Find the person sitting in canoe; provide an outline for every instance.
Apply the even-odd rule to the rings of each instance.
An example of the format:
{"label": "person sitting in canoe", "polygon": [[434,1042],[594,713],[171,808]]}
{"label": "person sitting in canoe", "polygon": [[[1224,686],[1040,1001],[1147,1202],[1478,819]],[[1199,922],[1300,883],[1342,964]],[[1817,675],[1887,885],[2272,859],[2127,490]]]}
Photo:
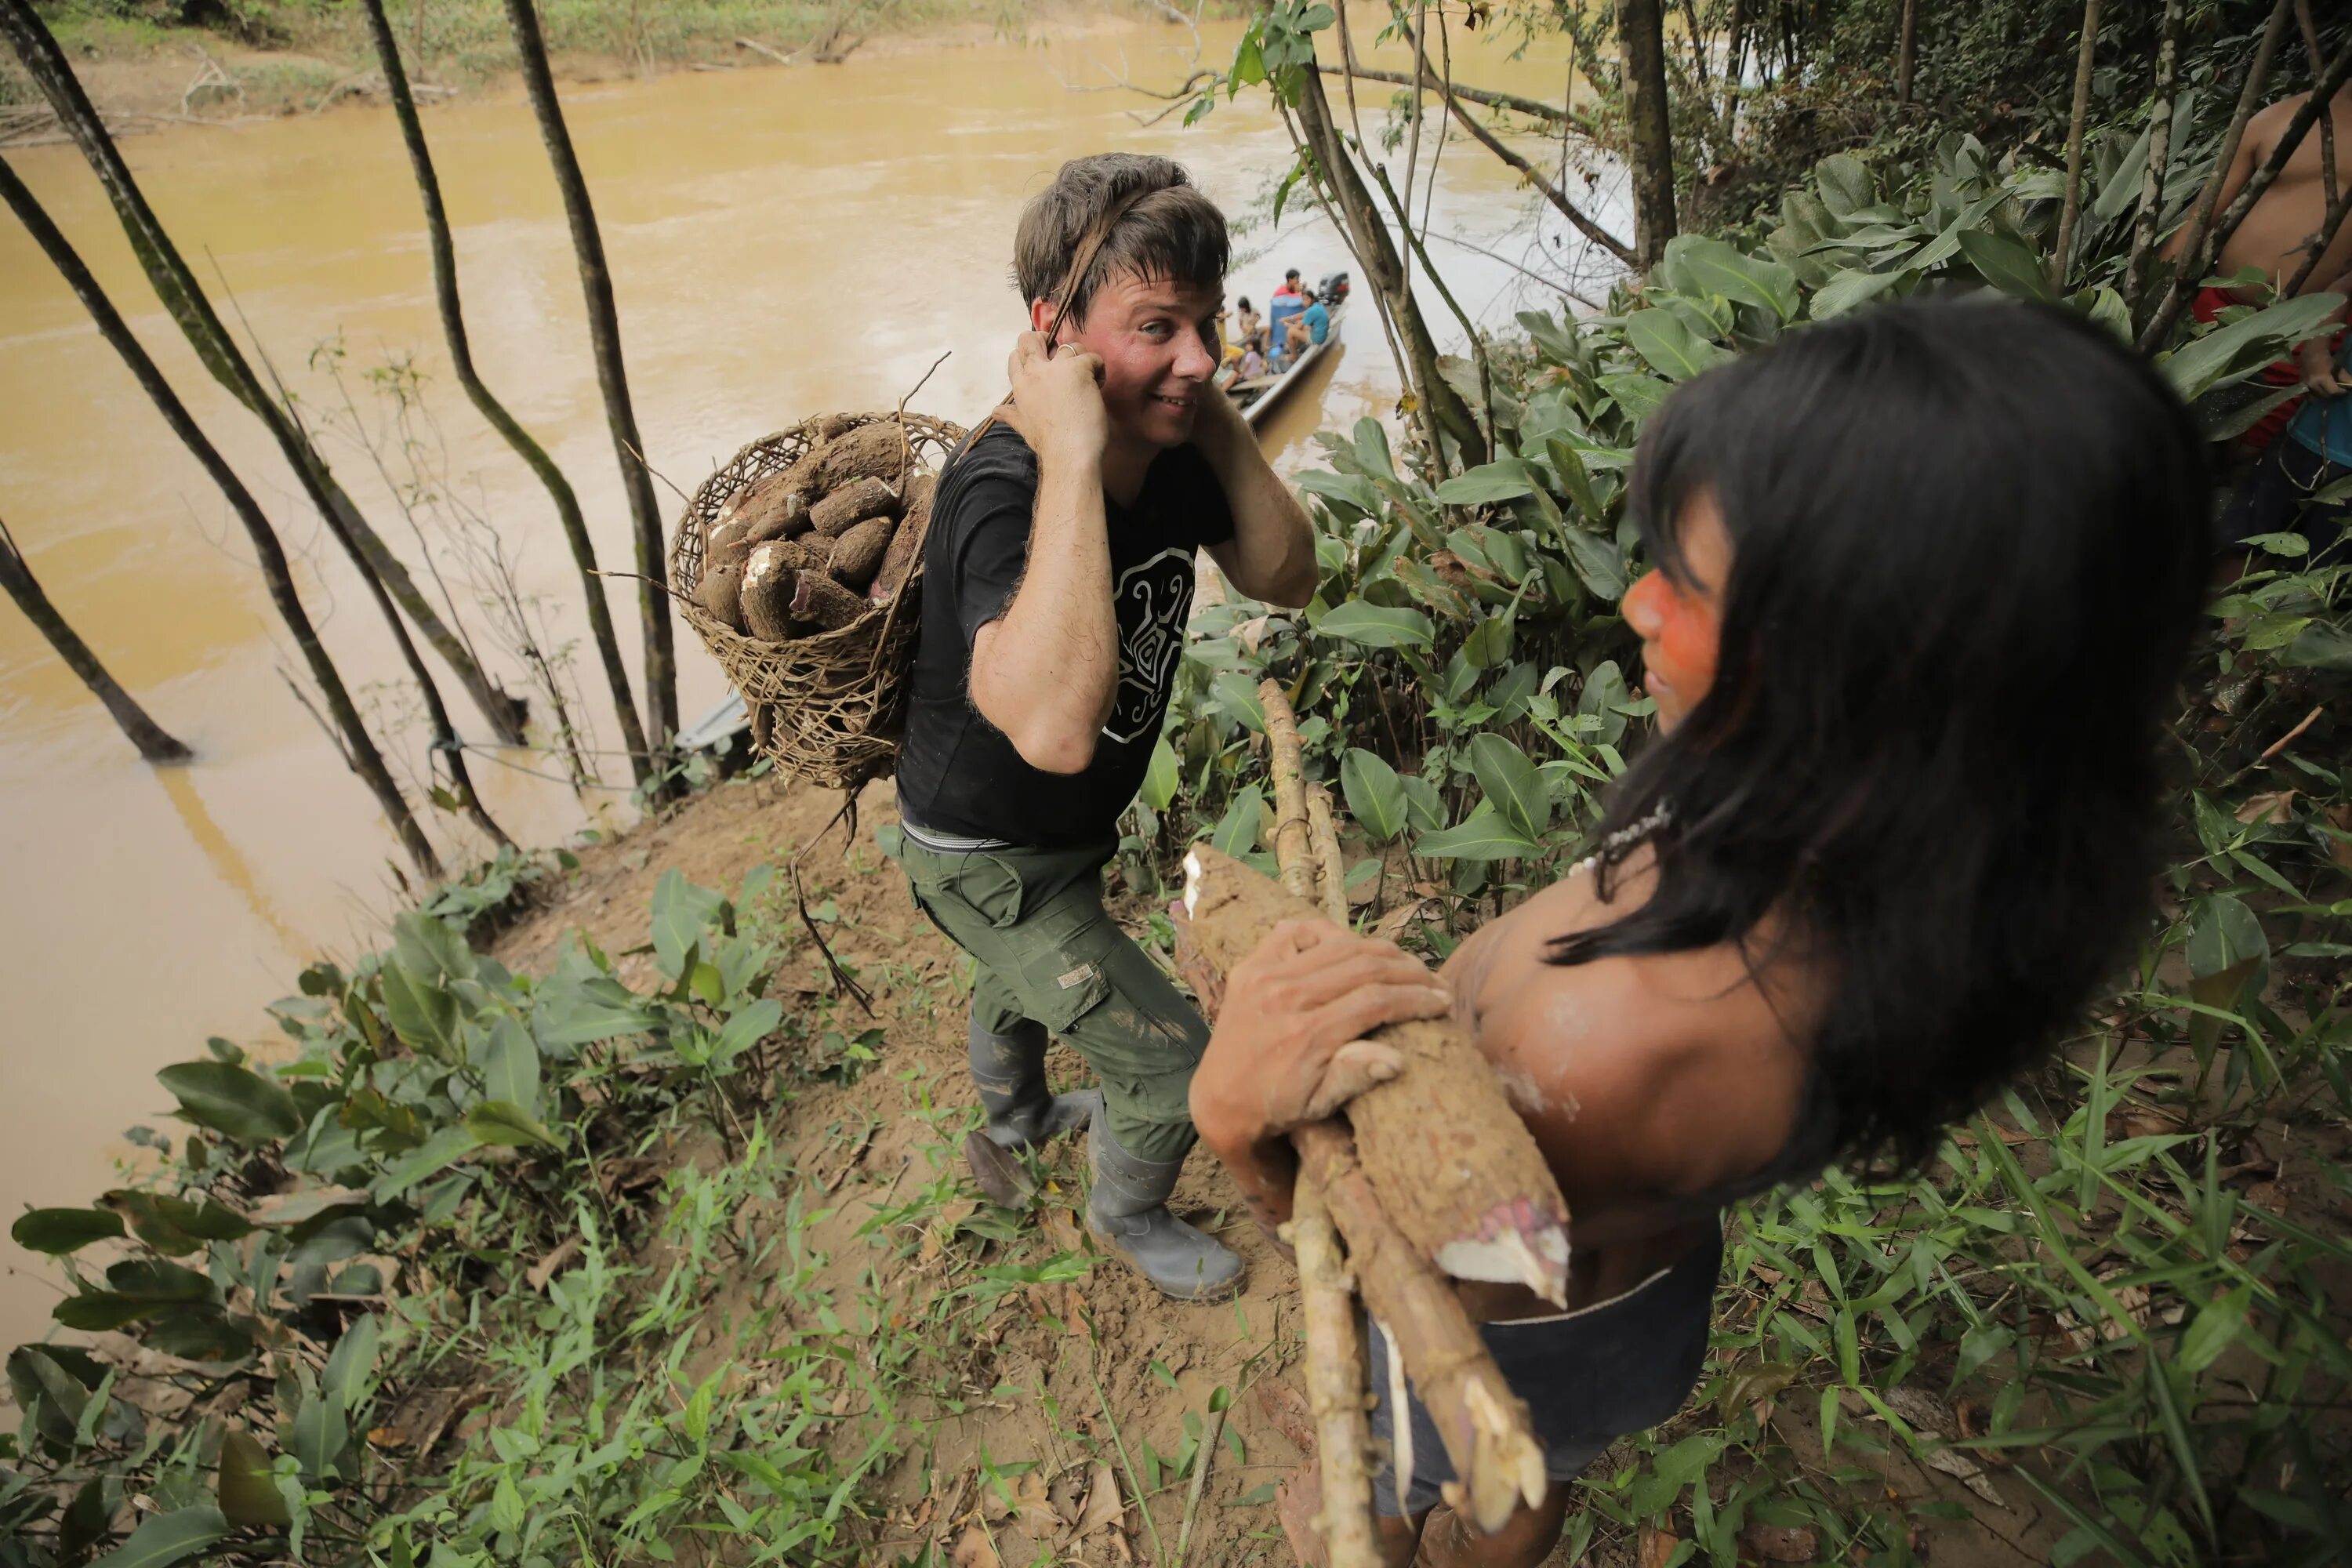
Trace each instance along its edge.
{"label": "person sitting in canoe", "polygon": [[[1285,1131],[1398,1070],[1394,1052],[1362,1038],[1381,1023],[1453,1013],[1505,1083],[1568,1199],[1573,1247],[1566,1313],[1516,1286],[1458,1287],[1547,1452],[1548,1492],[1487,1536],[1438,1502],[1453,1470],[1419,1402],[1391,1403],[1381,1327],[1369,1334],[1380,1446],[1412,1423],[1413,1474],[1374,1481],[1379,1543],[1388,1563],[1536,1565],[1554,1550],[1583,1469],[1612,1442],[1676,1414],[1706,1360],[1727,1205],[1846,1161],[1901,1173],[1935,1159],[1949,1126],[2048,1055],[2148,923],[2158,855],[2159,746],[2208,574],[2206,443],[2180,401],[2146,362],[2075,311],[2012,302],[1910,300],[1821,323],[1681,384],[1639,440],[1628,503],[1654,568],[1623,596],[1660,731],[1612,790],[1590,859],[1462,942],[1437,974],[1393,945],[1319,921],[1286,922],[1225,977],[1223,1010],[1190,1089],[1193,1121],[1263,1223],[1287,1218],[1297,1163]],[[1281,1521],[1302,1563],[1322,1561],[1313,1468],[1286,1483]]]}

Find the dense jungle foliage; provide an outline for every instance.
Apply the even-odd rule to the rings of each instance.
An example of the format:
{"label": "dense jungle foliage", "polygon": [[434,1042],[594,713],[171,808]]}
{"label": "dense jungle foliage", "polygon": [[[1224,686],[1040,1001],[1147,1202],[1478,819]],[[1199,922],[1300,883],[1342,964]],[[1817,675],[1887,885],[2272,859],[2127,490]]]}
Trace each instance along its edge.
{"label": "dense jungle foliage", "polygon": [[[764,1118],[797,1080],[863,1071],[884,1042],[765,995],[785,924],[774,889],[757,882],[729,899],[670,875],[649,910],[657,984],[631,990],[605,954],[575,943],[546,975],[508,973],[467,933],[535,873],[507,859],[402,920],[391,947],[345,968],[316,966],[276,1013],[298,1053],[266,1068],[226,1043],[161,1075],[188,1123],[151,1177],[82,1209],[33,1211],[16,1232],[68,1269],[59,1323],[102,1336],[106,1355],[59,1340],[6,1358],[21,1428],[0,1443],[0,1563],[162,1565],[201,1558],[385,1563],[866,1560],[866,1479],[918,1433],[904,1403],[1002,1297],[1087,1265],[985,1215],[949,1227],[983,1260],[967,1291],[911,1313],[874,1279],[850,1300],[814,1291],[797,1230],[755,1242],[732,1219],[754,1198],[802,1211],[805,1172],[772,1157]],[[2053,1563],[2316,1564],[2347,1552],[2347,1241],[2352,832],[2342,700],[2352,660],[2345,547],[2280,533],[2245,541],[2242,571],[2216,597],[2171,729],[2178,788],[2163,913],[2057,1062],[1968,1125],[1916,1183],[1828,1178],[1738,1208],[1715,1345],[1693,1410],[1588,1473],[1569,1547],[1633,1552],[1649,1568],[1705,1560],[1917,1563],[1970,1510],[1896,1496],[1874,1460],[1908,1451],[1999,1512],[1993,1472],[2013,1472],[2062,1520]],[[1769,200],[1731,201],[1590,316],[1533,311],[1446,372],[1492,441],[1492,459],[1463,469],[1374,419],[1321,437],[1325,462],[1307,474],[1324,579],[1301,616],[1234,602],[1204,613],[1119,868],[1148,896],[1193,837],[1257,856],[1266,836],[1258,681],[1281,679],[1300,712],[1309,766],[1344,795],[1362,923],[1436,952],[1584,853],[1601,795],[1648,725],[1616,601],[1643,565],[1622,500],[1643,424],[1682,380],[1811,322],[1926,288],[1990,288],[2078,310],[2128,340],[2124,274],[2147,149],[2148,7],[2103,39],[2076,247],[2063,289],[2051,286],[2075,6],[1921,5],[1915,103],[1890,102],[1886,63],[1895,2],[1781,6],[1790,68],[1758,96],[1739,178]],[[2259,370],[2316,329],[2330,302],[2311,298],[2232,310],[2165,345],[2160,368],[2224,443],[2260,414]],[[2162,203],[2174,220],[2210,169],[2261,14],[2199,6]],[[1223,88],[1276,91],[1333,12],[1293,4],[1262,15]],[[473,1415],[454,1465],[409,1468],[385,1411],[426,1392]],[[745,1272],[768,1283],[748,1311],[710,1321],[708,1302]],[[898,1212],[920,1217],[957,1195],[952,1166]],[[1677,144],[1705,145],[1698,104],[1680,91]],[[1835,143],[1783,191],[1779,163]],[[1148,1456],[1155,1489],[1199,1461]],[[1688,158],[1684,194],[1731,185]],[[719,1157],[674,1164],[665,1152],[698,1138]],[[943,1147],[969,1113],[938,1112]]]}

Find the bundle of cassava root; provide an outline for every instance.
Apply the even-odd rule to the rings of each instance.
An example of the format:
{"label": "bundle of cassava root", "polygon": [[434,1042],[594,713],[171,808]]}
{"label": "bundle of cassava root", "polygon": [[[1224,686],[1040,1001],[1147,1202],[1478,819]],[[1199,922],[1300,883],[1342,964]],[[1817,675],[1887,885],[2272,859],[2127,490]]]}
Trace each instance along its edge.
{"label": "bundle of cassava root", "polygon": [[[1382,1326],[1391,1354],[1432,1417],[1458,1480],[1444,1488],[1450,1505],[1488,1532],[1545,1493],[1544,1459],[1523,1404],[1509,1389],[1448,1279],[1518,1282],[1556,1304],[1566,1300],[1568,1207],[1542,1155],[1467,1032],[1447,1019],[1389,1025],[1372,1035],[1402,1058],[1399,1074],[1348,1103],[1338,1117],[1292,1131],[1301,1167],[1290,1235],[1299,1262],[1310,1405],[1317,1418],[1324,1509],[1319,1522],[1332,1568],[1374,1563],[1369,1480],[1372,1466],[1351,1287]],[[1285,919],[1328,918],[1343,910],[1341,865],[1326,801],[1303,784],[1296,719],[1282,685],[1269,679],[1261,688],[1276,798],[1275,844],[1280,883],[1202,844],[1186,856],[1178,960],[1213,1014],[1224,975]],[[1400,1494],[1411,1482],[1410,1423],[1398,1421],[1393,1463]]]}
{"label": "bundle of cassava root", "polygon": [[760,479],[737,492],[710,523],[694,597],[702,609],[736,632],[775,643],[845,627],[900,593],[916,563],[934,483],[933,475],[915,469],[905,429],[895,419],[852,426],[845,416],[835,416],[818,426],[819,442],[792,466]]}

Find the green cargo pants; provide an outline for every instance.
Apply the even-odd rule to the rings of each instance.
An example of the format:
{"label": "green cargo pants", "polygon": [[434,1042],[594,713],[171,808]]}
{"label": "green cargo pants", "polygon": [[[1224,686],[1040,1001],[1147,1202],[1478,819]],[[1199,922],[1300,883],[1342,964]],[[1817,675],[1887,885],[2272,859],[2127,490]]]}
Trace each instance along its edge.
{"label": "green cargo pants", "polygon": [[1181,1159],[1195,1140],[1188,1102],[1189,1084],[1210,1036],[1206,1021],[1143,951],[1108,917],[1099,874],[1116,848],[1110,841],[1074,849],[1048,850],[1010,847],[950,852],[935,851],[890,828],[880,840],[907,873],[915,901],[947,936],[977,962],[971,1015],[982,1030],[1003,1035],[1032,1019],[1082,1055],[1100,1080],[1110,1136],[1129,1154],[1157,1163]]}

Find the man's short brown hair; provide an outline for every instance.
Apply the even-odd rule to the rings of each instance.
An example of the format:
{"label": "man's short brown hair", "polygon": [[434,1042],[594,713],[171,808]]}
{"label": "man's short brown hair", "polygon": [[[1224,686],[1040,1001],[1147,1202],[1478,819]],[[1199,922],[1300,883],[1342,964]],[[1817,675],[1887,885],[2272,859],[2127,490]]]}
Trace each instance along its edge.
{"label": "man's short brown hair", "polygon": [[1166,158],[1127,153],[1100,153],[1066,162],[1049,187],[1027,203],[1016,232],[1014,278],[1025,302],[1056,300],[1081,247],[1107,214],[1118,209],[1118,216],[1072,292],[1066,311],[1069,325],[1082,324],[1095,292],[1105,279],[1120,271],[1220,289],[1231,256],[1226,219],[1178,163]]}

